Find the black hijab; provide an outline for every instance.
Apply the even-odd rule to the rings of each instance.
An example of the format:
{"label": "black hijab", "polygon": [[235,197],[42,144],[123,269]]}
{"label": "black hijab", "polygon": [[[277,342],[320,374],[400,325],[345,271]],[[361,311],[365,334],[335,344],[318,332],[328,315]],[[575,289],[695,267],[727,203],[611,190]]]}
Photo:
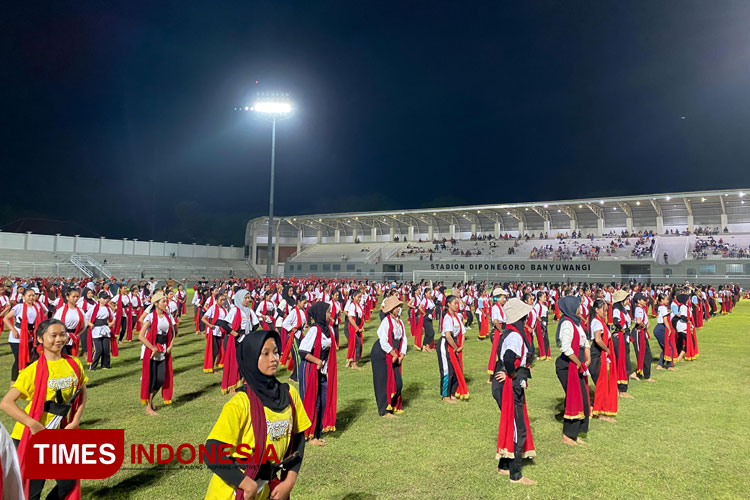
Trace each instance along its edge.
{"label": "black hijab", "polygon": [[576,326],[580,326],[581,322],[581,318],[576,315],[576,313],[580,305],[580,297],[569,295],[560,299],[558,305],[559,309],[563,316],[557,324],[556,335],[556,342],[558,346],[561,344],[560,337],[561,326],[566,318],[573,322]]}
{"label": "black hijab", "polygon": [[292,286],[289,286],[282,289],[282,297],[286,302],[288,306],[292,308],[296,306],[296,301],[293,297],[290,291],[294,291]]}
{"label": "black hijab", "polygon": [[240,373],[248,385],[261,401],[264,406],[275,412],[280,412],[287,408],[290,404],[288,384],[281,384],[275,376],[264,375],[258,368],[258,362],[263,346],[267,339],[274,338],[279,354],[281,353],[281,338],[277,331],[260,331],[246,336],[238,346],[237,357]]}
{"label": "black hijab", "polygon": [[309,316],[314,324],[320,328],[323,335],[326,337],[330,337],[329,324],[326,318],[326,313],[330,307],[328,303],[320,301],[312,305],[309,310]]}

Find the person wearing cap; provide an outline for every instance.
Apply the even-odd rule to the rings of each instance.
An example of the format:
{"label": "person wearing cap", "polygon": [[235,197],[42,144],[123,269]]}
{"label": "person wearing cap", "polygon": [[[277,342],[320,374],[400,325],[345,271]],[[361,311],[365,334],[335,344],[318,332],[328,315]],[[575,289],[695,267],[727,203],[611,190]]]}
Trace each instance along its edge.
{"label": "person wearing cap", "polygon": [[500,344],[500,339],[505,325],[506,319],[503,308],[508,299],[508,292],[500,287],[495,287],[492,293],[492,297],[493,305],[491,309],[491,319],[493,328],[492,339],[492,346],[488,366],[488,372],[490,376],[488,383],[492,383],[492,377],[497,359],[496,354]]}
{"label": "person wearing cap", "polygon": [[86,320],[89,327],[88,333],[90,346],[87,358],[89,365],[89,371],[93,371],[97,369],[100,363],[102,369],[110,369],[111,356],[117,356],[117,339],[112,336],[111,330],[115,321],[115,317],[109,306],[110,296],[108,292],[101,290],[98,295],[99,302],[86,312]]}
{"label": "person wearing cap", "polygon": [[492,393],[501,410],[497,444],[498,473],[508,475],[511,483],[529,485],[537,484],[532,480],[522,476],[522,459],[536,456],[526,405],[525,396],[526,381],[529,376],[527,355],[529,354],[522,334],[527,315],[531,312],[531,306],[516,298],[512,298],[503,307],[507,321],[497,353],[492,385]]}
{"label": "person wearing cap", "polygon": [[[623,397],[632,399],[634,397],[628,394],[628,382],[631,371],[630,350],[630,332],[631,318],[626,308],[625,303],[628,298],[628,292],[623,289],[619,289],[613,295],[613,336],[614,346],[617,363],[616,371],[617,375],[618,391],[619,397]],[[638,379],[634,374],[631,378]]]}
{"label": "person wearing cap", "polygon": [[142,404],[146,405],[145,414],[152,416],[158,415],[154,404],[154,398],[158,391],[161,390],[164,404],[171,404],[173,389],[172,350],[175,337],[175,323],[167,309],[167,299],[163,292],[157,290],[152,297],[152,307],[150,312],[144,319],[137,338],[144,346],[140,395]]}
{"label": "person wearing cap", "polygon": [[637,293],[632,300],[635,305],[634,311],[635,333],[635,346],[637,361],[637,367],[636,374],[644,380],[648,382],[656,382],[651,377],[651,365],[653,360],[651,352],[649,340],[650,336],[648,330],[648,314],[647,310],[648,304],[648,297],[641,293]]}
{"label": "person wearing cap", "polygon": [[589,395],[587,378],[589,374],[588,366],[590,362],[590,345],[577,313],[580,305],[580,297],[568,296],[560,300],[559,308],[563,316],[558,325],[561,355],[556,359],[555,366],[557,376],[565,392],[562,443],[573,446],[585,444],[580,438],[579,434],[588,432],[590,409]]}
{"label": "person wearing cap", "polygon": [[375,397],[379,415],[386,418],[392,418],[403,411],[401,393],[403,385],[402,378],[402,363],[407,351],[407,343],[404,324],[400,317],[403,303],[396,294],[384,299],[383,310],[388,315],[382,320],[377,332],[377,338],[372,347],[370,356],[373,374],[373,382]]}

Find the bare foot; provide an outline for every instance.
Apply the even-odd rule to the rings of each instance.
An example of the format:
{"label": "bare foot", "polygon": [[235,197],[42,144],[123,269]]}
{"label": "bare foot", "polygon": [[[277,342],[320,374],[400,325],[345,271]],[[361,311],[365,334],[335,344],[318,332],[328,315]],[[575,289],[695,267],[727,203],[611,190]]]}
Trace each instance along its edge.
{"label": "bare foot", "polygon": [[649,379],[644,379],[644,381],[649,382],[655,382],[656,380],[652,378],[647,378]]}
{"label": "bare foot", "polygon": [[522,477],[521,479],[517,480],[510,480],[510,483],[514,484],[531,485],[536,485],[537,481],[532,480],[526,477]]}
{"label": "bare foot", "polygon": [[614,423],[616,423],[616,419],[609,416],[607,416],[601,415],[603,416],[599,416],[599,419],[603,421]]}
{"label": "bare foot", "polygon": [[352,363],[351,368],[355,370],[359,370],[363,369],[361,367],[356,364],[358,363]]}
{"label": "bare foot", "polygon": [[159,416],[159,415],[155,410],[155,409],[148,406],[147,406],[145,410],[146,415],[153,416]]}
{"label": "bare foot", "polygon": [[659,365],[657,365],[656,370],[662,370],[664,369],[663,366]]}
{"label": "bare foot", "polygon": [[508,476],[510,475],[510,473],[508,469],[497,469],[498,474]]}
{"label": "bare foot", "polygon": [[456,401],[453,399],[446,397],[444,397],[442,398],[443,402],[451,404],[456,404]]}
{"label": "bare foot", "polygon": [[324,446],[327,444],[321,440],[313,438],[308,441],[310,445],[317,446]]}
{"label": "bare foot", "polygon": [[635,372],[631,374],[629,378],[635,380],[640,380]]}
{"label": "bare foot", "polygon": [[578,446],[578,445],[577,441],[572,439],[567,436],[563,435],[562,439],[562,443],[571,446]]}
{"label": "bare foot", "polygon": [[579,437],[580,438],[577,438],[575,442],[579,445],[586,445],[588,444],[584,441]]}
{"label": "bare foot", "polygon": [[345,367],[348,368],[350,367],[352,362],[350,361],[352,360],[347,360],[345,364]]}
{"label": "bare foot", "polygon": [[626,392],[620,392],[619,395],[619,397],[630,399],[635,399],[633,396]]}
{"label": "bare foot", "polygon": [[391,413],[387,413],[382,416],[382,418],[392,419],[397,418],[398,418],[397,416]]}
{"label": "bare foot", "polygon": [[678,371],[678,369],[674,367],[669,367],[668,366],[667,371]]}
{"label": "bare foot", "polygon": [[492,382],[492,377],[490,376],[487,382],[487,383],[491,384]]}

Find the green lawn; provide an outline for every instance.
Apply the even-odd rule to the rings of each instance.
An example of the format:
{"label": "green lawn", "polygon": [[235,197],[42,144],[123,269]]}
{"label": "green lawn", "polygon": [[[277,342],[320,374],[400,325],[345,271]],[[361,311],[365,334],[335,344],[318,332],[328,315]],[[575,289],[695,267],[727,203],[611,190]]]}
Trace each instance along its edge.
{"label": "green lawn", "polygon": [[[642,498],[747,498],[750,487],[750,427],[750,366],[748,362],[750,302],[742,302],[731,316],[712,319],[699,333],[700,359],[681,363],[677,372],[653,371],[657,383],[631,382],[632,400],[621,400],[617,423],[592,421],[587,447],[571,448],[560,444],[562,424],[554,418],[564,396],[554,373],[554,361],[536,363],[527,396],[528,410],[538,456],[532,465],[524,466],[524,474],[540,483],[534,487],[515,486],[496,474],[495,450],[499,413],[487,382],[486,367],[491,343],[476,341],[477,326],[470,331],[464,357],[471,400],[454,405],[442,404],[438,394],[438,369],[436,355],[410,351],[404,363],[405,413],[400,419],[386,420],[377,417],[369,363],[359,372],[343,369],[344,350],[339,356],[338,430],[327,437],[327,448],[307,447],[301,475],[293,494],[297,498],[355,499],[396,498],[579,498],[583,499]],[[189,321],[185,323],[175,349],[175,404],[162,409],[160,418],[147,418],[139,401],[140,343],[125,344],[111,371],[90,373],[89,400],[82,426],[126,429],[126,443],[203,443],[227,398],[219,392],[220,375],[202,373],[204,338],[195,335]],[[141,466],[138,470],[123,470],[105,481],[84,481],[84,498],[182,499],[202,498],[211,475],[207,469],[193,470]],[[369,354],[378,322],[368,323],[365,354]],[[0,359],[3,372],[8,373],[12,358],[6,347]],[[7,428],[11,423],[3,413],[0,418]],[[653,340],[652,352],[660,352]]]}

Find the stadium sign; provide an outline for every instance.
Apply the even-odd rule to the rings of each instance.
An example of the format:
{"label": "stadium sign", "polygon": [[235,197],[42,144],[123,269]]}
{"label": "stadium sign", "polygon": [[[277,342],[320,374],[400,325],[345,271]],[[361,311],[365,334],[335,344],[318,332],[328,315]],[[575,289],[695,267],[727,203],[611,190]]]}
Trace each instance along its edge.
{"label": "stadium sign", "polygon": [[497,263],[469,263],[465,264],[451,263],[432,263],[429,267],[430,270],[441,271],[542,271],[549,271],[554,272],[558,271],[579,272],[592,272],[592,263]]}

